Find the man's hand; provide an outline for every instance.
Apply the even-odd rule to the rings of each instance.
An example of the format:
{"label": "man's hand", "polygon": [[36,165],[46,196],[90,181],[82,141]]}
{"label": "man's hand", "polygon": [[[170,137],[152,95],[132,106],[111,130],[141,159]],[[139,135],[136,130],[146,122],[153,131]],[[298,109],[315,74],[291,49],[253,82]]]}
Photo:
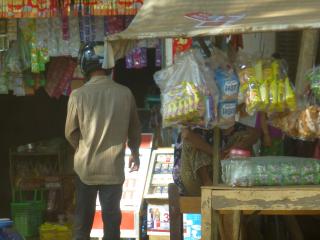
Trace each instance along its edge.
{"label": "man's hand", "polygon": [[129,172],[138,171],[140,166],[140,163],[139,154],[134,154],[130,156],[129,159],[129,168],[130,168]]}

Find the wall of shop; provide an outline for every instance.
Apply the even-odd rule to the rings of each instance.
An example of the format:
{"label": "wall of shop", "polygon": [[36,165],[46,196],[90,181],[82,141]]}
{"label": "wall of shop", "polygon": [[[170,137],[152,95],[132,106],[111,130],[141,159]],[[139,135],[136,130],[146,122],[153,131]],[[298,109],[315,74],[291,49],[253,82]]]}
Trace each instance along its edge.
{"label": "wall of shop", "polygon": [[9,176],[9,147],[28,143],[44,139],[48,139],[56,137],[64,137],[64,128],[67,105],[67,97],[63,97],[58,100],[49,98],[42,88],[34,96],[30,97],[17,97],[10,95],[0,95],[0,107],[1,111],[0,126],[0,174],[0,194],[1,198],[0,205],[0,217],[8,217],[10,211],[9,206],[11,194]]}

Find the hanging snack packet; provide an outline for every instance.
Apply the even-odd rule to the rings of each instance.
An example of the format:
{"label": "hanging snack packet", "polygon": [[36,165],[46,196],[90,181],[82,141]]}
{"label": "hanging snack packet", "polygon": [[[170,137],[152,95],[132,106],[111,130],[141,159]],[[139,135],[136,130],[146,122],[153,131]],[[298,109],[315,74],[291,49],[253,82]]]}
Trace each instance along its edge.
{"label": "hanging snack packet", "polygon": [[273,73],[270,61],[265,61],[263,65],[263,77],[261,85],[260,83],[260,88],[261,100],[264,104],[265,108],[264,110],[266,110],[270,103],[270,84],[272,80],[273,74]]}
{"label": "hanging snack packet", "polygon": [[264,81],[263,75],[264,77],[263,66],[263,62],[262,60],[258,60],[255,65],[256,82],[251,84],[255,84],[259,89],[260,101],[259,106],[259,110],[263,110],[266,109],[268,102],[268,85],[266,81]]}
{"label": "hanging snack packet", "polygon": [[253,81],[248,83],[248,89],[246,95],[246,110],[249,115],[252,115],[262,107],[260,107],[262,102],[261,100],[260,91],[258,84],[255,82]]}
{"label": "hanging snack packet", "polygon": [[274,112],[276,112],[277,111],[279,102],[278,103],[279,98],[278,96],[279,88],[278,84],[279,78],[279,65],[278,61],[273,61],[271,65],[272,69],[273,75],[270,85],[270,100],[269,111]]}
{"label": "hanging snack packet", "polygon": [[219,125],[224,125],[228,126],[235,123],[235,117],[237,110],[237,101],[219,101],[218,108]]}
{"label": "hanging snack packet", "polygon": [[158,72],[154,76],[154,78],[161,91],[163,127],[166,127],[176,125],[195,126],[205,128],[209,128],[213,126],[213,122],[215,118],[214,98],[217,94],[217,90],[214,87],[214,81],[204,64],[196,55],[193,51],[188,51],[178,56],[174,65]]}
{"label": "hanging snack packet", "polygon": [[217,68],[215,71],[215,78],[220,94],[220,99],[225,100],[231,100],[238,99],[239,85],[239,81],[238,77],[233,70],[226,71],[221,68]]}

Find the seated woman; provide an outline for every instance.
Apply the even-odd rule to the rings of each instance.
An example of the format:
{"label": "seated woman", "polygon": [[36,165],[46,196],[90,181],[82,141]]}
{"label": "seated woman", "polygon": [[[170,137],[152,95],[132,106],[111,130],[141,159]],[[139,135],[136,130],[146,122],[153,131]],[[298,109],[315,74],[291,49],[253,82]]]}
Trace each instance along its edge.
{"label": "seated woman", "polygon": [[[210,130],[183,128],[178,138],[175,146],[174,157],[175,157],[174,164],[173,175],[174,181],[178,187],[181,195],[198,196],[201,192],[201,186],[205,186],[212,185],[212,157],[213,151],[212,147],[213,143],[213,131]],[[220,155],[222,159],[227,157],[231,149],[234,148],[246,149],[251,150],[252,145],[256,142],[259,137],[258,131],[253,128],[237,123],[235,125],[225,130],[222,130],[222,136],[220,144],[222,149]]]}

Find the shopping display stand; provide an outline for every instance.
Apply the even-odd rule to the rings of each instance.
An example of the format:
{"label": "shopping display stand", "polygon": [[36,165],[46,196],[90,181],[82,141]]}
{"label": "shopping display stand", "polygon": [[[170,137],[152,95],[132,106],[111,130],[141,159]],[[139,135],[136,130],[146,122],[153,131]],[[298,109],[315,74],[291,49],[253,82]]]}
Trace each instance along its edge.
{"label": "shopping display stand", "polygon": [[[232,232],[233,240],[237,240],[241,239],[241,219],[244,212],[249,213],[253,213],[277,215],[293,215],[304,214],[319,215],[320,205],[319,197],[320,195],[320,186],[292,186],[288,187],[284,186],[266,187],[258,187],[236,188],[219,185],[221,175],[219,171],[220,167],[219,148],[219,129],[215,128],[214,134],[213,163],[213,168],[214,172],[213,179],[214,186],[210,187],[202,187],[201,198],[202,230],[202,239],[218,239],[218,232],[220,232],[220,239],[224,240],[223,223],[221,216],[222,211],[233,211],[233,230]],[[298,96],[303,93],[304,85],[302,81],[305,72],[312,67],[315,61],[319,37],[319,32],[316,30],[303,30],[299,61],[300,64],[297,71],[296,90]],[[291,230],[296,233],[297,240],[302,235],[299,231],[299,227],[295,228],[296,224],[295,219],[291,219]]]}
{"label": "shopping display stand", "polygon": [[144,192],[144,199],[148,205],[147,212],[147,234],[149,235],[149,239],[168,239],[170,226],[169,222],[168,189],[168,184],[173,183],[172,172],[173,165],[174,161],[174,152],[173,148],[160,148],[153,150],[148,171],[145,189]]}

